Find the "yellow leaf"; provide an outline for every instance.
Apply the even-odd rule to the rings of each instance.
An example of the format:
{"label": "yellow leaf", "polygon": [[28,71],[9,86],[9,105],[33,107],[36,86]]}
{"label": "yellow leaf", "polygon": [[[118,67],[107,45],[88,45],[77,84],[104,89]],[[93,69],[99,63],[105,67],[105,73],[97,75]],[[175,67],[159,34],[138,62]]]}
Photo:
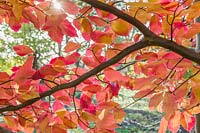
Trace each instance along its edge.
{"label": "yellow leaf", "polygon": [[63,120],[64,125],[68,128],[77,128],[76,122],[75,124],[72,120],[69,120],[66,116]]}
{"label": "yellow leaf", "polygon": [[171,27],[170,28],[170,24],[171,20],[170,22],[171,18],[172,17],[165,17],[163,20],[162,24],[162,28],[163,32],[165,35],[169,35]]}
{"label": "yellow leaf", "polygon": [[25,93],[21,95],[21,97],[23,100],[27,100],[35,98],[40,96],[38,92],[36,91],[30,91],[32,92]]}
{"label": "yellow leaf", "polygon": [[66,114],[66,110],[65,109],[61,109],[56,111],[57,116],[61,117],[59,118],[64,118],[65,114]]}
{"label": "yellow leaf", "polygon": [[12,5],[12,9],[14,16],[18,19],[16,20],[20,20],[21,16],[22,16],[22,12],[24,8],[26,5],[19,3],[19,1],[17,0],[10,0],[10,2]]}
{"label": "yellow leaf", "polygon": [[4,120],[7,125],[11,128],[15,128],[17,126],[16,123],[17,123],[15,119],[13,117],[9,116],[4,116]]}
{"label": "yellow leaf", "polygon": [[81,26],[80,31],[82,32],[91,33],[92,31],[92,27],[89,21],[87,20],[89,19],[83,18],[81,19],[80,20]]}
{"label": "yellow leaf", "polygon": [[193,94],[194,92],[195,97],[199,102],[200,100],[200,87],[196,87],[192,88],[192,90]]}

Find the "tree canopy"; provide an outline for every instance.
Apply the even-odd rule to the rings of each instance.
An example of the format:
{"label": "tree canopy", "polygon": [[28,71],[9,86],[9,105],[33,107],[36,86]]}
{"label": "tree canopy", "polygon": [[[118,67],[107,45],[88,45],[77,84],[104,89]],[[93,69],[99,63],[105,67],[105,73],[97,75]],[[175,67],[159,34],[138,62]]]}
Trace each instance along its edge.
{"label": "tree canopy", "polygon": [[[32,24],[37,31],[46,32],[52,41],[56,42],[58,47],[58,52],[56,57],[51,57],[41,56],[50,59],[38,65],[38,55],[45,55],[48,51],[51,55],[53,42],[47,40],[41,43],[36,41],[34,45],[24,44],[27,42],[13,42],[12,48],[17,56],[24,57],[24,61],[21,66],[13,66],[9,73],[4,71],[0,72],[0,112],[5,122],[0,125],[15,131],[22,131],[28,133],[32,133],[35,129],[37,133],[66,133],[67,129],[71,129],[79,127],[86,132],[91,133],[117,132],[115,130],[122,121],[125,115],[124,109],[145,97],[149,98],[149,110],[156,110],[164,114],[160,124],[159,133],[164,133],[167,129],[173,132],[177,132],[181,125],[186,131],[191,131],[194,127],[196,121],[194,114],[200,113],[200,77],[199,72],[200,56],[197,42],[195,37],[200,31],[200,23],[193,21],[200,16],[200,1],[195,2],[192,0],[155,0],[141,1],[89,0],[82,0],[78,1],[66,0],[2,0],[0,3],[0,23],[5,23],[15,32],[19,31],[23,24]],[[119,93],[122,88],[131,90],[135,92],[132,96],[134,101],[126,106],[122,106],[112,99],[118,97]],[[47,51],[35,49],[35,47],[46,47]],[[34,41],[34,32],[26,31],[31,33],[30,36]],[[5,49],[7,45],[5,42]]]}

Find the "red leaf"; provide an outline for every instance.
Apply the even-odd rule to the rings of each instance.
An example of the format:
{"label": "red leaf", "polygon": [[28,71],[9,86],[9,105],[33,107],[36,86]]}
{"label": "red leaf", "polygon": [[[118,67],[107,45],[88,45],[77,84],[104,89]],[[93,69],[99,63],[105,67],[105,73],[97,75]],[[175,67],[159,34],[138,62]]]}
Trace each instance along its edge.
{"label": "red leaf", "polygon": [[119,84],[116,82],[111,82],[109,85],[110,90],[112,94],[112,96],[118,96],[118,95],[120,88]]}
{"label": "red leaf", "polygon": [[65,58],[65,64],[68,65],[73,64],[77,62],[80,56],[81,55],[77,52],[75,52],[70,55],[66,57]]}
{"label": "red leaf", "polygon": [[58,111],[59,110],[64,109],[64,107],[63,103],[60,102],[62,101],[56,100],[55,100],[52,107],[54,112]]}
{"label": "red leaf", "polygon": [[139,98],[137,99],[143,98],[153,93],[154,92],[150,89],[145,89],[147,90],[142,90],[138,92],[134,95],[134,98]]}
{"label": "red leaf", "polygon": [[[42,67],[39,69],[39,75],[38,75],[40,79],[41,78],[45,76],[51,75],[54,76],[58,74],[58,72],[53,69],[52,65],[46,65]],[[42,77],[40,77],[40,76],[41,76]]]}
{"label": "red leaf", "polygon": [[159,35],[160,34],[162,33],[162,25],[160,21],[160,17],[159,19],[158,15],[154,15],[151,17],[150,24],[150,28],[154,33]]}
{"label": "red leaf", "polygon": [[30,54],[34,52],[31,48],[25,45],[15,45],[13,48],[16,53],[20,56],[24,56]]}
{"label": "red leaf", "polygon": [[16,31],[15,32],[19,31],[20,27],[21,29],[21,24],[20,23],[16,18],[14,15],[9,16],[9,19],[7,19],[8,21],[8,23],[12,30]]}
{"label": "red leaf", "polygon": [[32,69],[32,65],[34,58],[33,56],[29,56],[23,66],[19,68],[19,69],[16,73],[13,78],[14,78],[14,82],[15,81],[19,84],[23,82],[29,78],[31,78],[35,72],[35,71],[36,70]]}
{"label": "red leaf", "polygon": [[119,81],[123,80],[123,75],[118,71],[111,69],[108,69],[104,70],[105,77],[107,80],[112,82]]}
{"label": "red leaf", "polygon": [[137,55],[135,59],[138,60],[148,60],[146,59],[150,60],[148,59],[152,60],[156,60],[158,57],[158,55],[156,53],[152,52],[147,52],[143,53],[141,55]]}
{"label": "red leaf", "polygon": [[90,106],[91,102],[92,99],[86,95],[84,94],[82,94],[80,98],[80,107],[83,108],[88,108]]}
{"label": "red leaf", "polygon": [[181,114],[181,124],[185,130],[189,131],[189,132],[194,128],[195,124],[196,121],[194,116],[185,111]]}
{"label": "red leaf", "polygon": [[4,82],[9,80],[10,79],[9,75],[5,72],[0,72],[0,82]]}
{"label": "red leaf", "polygon": [[77,37],[77,34],[75,29],[68,20],[65,19],[59,26],[59,29],[61,29],[60,33],[61,32],[66,35],[72,37]]}
{"label": "red leaf", "polygon": [[102,18],[95,16],[88,16],[89,19],[98,26],[106,26],[107,25],[106,21]]}
{"label": "red leaf", "polygon": [[97,85],[93,84],[95,85],[89,85],[83,88],[82,91],[87,91],[92,93],[96,93],[101,90],[101,86]]}
{"label": "red leaf", "polygon": [[48,35],[52,38],[51,39],[59,44],[61,44],[61,43],[63,39],[63,35],[64,35],[60,30],[58,27],[54,26],[55,27],[51,27],[48,31]]}

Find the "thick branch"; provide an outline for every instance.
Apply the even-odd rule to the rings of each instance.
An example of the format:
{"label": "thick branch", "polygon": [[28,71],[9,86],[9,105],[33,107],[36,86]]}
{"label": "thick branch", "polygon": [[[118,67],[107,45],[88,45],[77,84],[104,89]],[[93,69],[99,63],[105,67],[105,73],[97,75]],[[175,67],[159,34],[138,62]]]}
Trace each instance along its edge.
{"label": "thick branch", "polygon": [[174,42],[168,40],[164,38],[162,38],[156,35],[150,30],[142,23],[135,18],[121,11],[114,7],[101,2],[96,0],[81,0],[91,5],[96,8],[109,12],[124,20],[138,28],[144,35],[147,39],[151,41],[151,45],[154,46],[159,46],[170,50],[174,52],[179,54],[184,57],[199,64],[200,64],[200,55],[196,53],[195,52],[194,50],[181,46]]}
{"label": "thick branch", "polygon": [[65,84],[59,85],[53,88],[52,89],[41,94],[39,95],[41,96],[33,99],[31,99],[21,104],[14,106],[9,106],[2,108],[0,108],[0,113],[2,113],[6,111],[13,111],[21,109],[29,105],[30,105],[44,97],[49,96],[58,91],[61,90],[77,86],[79,84],[90,77],[97,74],[98,73],[108,67],[118,62],[126,56],[131,53],[135,51],[143,48],[148,46],[148,42],[147,40],[143,40],[135,44],[128,47],[115,56],[109,60],[105,62],[100,64],[100,65],[86,73],[81,76],[77,79]]}
{"label": "thick branch", "polygon": [[180,55],[185,58],[190,60],[198,64],[200,64],[200,54],[197,53],[193,50],[195,49],[190,49],[183,46],[179,45],[176,43],[171,41],[164,38],[159,37],[155,37],[155,38],[150,39],[150,45],[153,46],[158,46],[162,47],[166,49],[168,49]]}

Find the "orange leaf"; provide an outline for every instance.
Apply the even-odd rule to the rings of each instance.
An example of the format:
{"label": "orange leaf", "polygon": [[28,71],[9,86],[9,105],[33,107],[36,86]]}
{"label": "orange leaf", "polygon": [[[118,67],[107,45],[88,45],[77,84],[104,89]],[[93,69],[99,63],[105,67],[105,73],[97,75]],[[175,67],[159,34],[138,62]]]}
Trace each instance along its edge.
{"label": "orange leaf", "polygon": [[16,119],[10,116],[4,116],[3,118],[5,122],[8,126],[10,128],[11,128],[15,130],[18,126],[18,124],[16,123],[18,123]]}
{"label": "orange leaf", "polygon": [[168,122],[165,118],[164,116],[161,120],[159,129],[158,133],[166,133],[166,129],[167,129]]}
{"label": "orange leaf", "polygon": [[53,126],[52,129],[52,131],[50,132],[55,133],[66,133],[66,130],[62,128],[55,126]]}
{"label": "orange leaf", "polygon": [[92,40],[96,42],[96,43],[100,43],[109,44],[113,42],[113,33],[106,32],[96,31],[94,32],[93,32],[91,36]]}
{"label": "orange leaf", "polygon": [[116,123],[121,123],[126,115],[127,114],[123,111],[125,110],[121,110],[117,109],[118,110],[114,111],[114,118]]}
{"label": "orange leaf", "polygon": [[109,110],[103,109],[99,115],[98,118],[99,118],[96,123],[96,127],[99,129],[108,129],[106,130],[110,129],[111,130],[118,127],[115,122],[115,120],[113,114],[108,111]]}
{"label": "orange leaf", "polygon": [[181,112],[177,111],[173,114],[175,115],[172,115],[168,123],[168,129],[173,132],[177,132],[179,130],[180,126],[180,122]]}
{"label": "orange leaf", "polygon": [[9,80],[10,79],[9,75],[5,72],[0,72],[0,78],[1,76],[0,81],[0,82],[4,82]]}
{"label": "orange leaf", "polygon": [[163,100],[163,104],[162,109],[164,113],[165,111],[165,118],[168,119],[169,119],[169,118],[171,115],[172,114],[176,111],[174,110],[177,110],[177,106],[176,99],[174,95],[170,93],[166,93]]}
{"label": "orange leaf", "polygon": [[93,31],[92,26],[88,19],[84,18],[81,18],[80,21],[80,30],[84,38],[88,41],[90,40],[92,31]]}
{"label": "orange leaf", "polygon": [[71,42],[68,42],[64,48],[65,52],[67,53],[75,50],[80,48],[82,46],[80,44],[76,43],[69,41]]}
{"label": "orange leaf", "polygon": [[25,45],[15,45],[13,48],[16,53],[20,56],[24,56],[30,54],[34,52],[31,48]]}
{"label": "orange leaf", "polygon": [[165,35],[169,35],[170,31],[170,26],[168,22],[168,17],[165,17],[162,22],[162,30]]}
{"label": "orange leaf", "polygon": [[72,120],[71,120],[66,117],[63,119],[63,121],[64,125],[68,128],[77,128],[76,122],[75,124]]}
{"label": "orange leaf", "polygon": [[53,62],[52,66],[55,71],[63,73],[67,72],[66,65],[65,67],[65,63],[61,58],[60,60],[59,58],[54,61],[56,62]]}
{"label": "orange leaf", "polygon": [[121,19],[118,19],[116,20],[111,23],[111,27],[113,31],[117,34],[122,36],[126,36],[130,33],[132,26],[127,22]]}
{"label": "orange leaf", "polygon": [[152,110],[154,109],[159,105],[163,98],[163,93],[159,93],[155,94],[150,98],[149,103],[149,109]]}

